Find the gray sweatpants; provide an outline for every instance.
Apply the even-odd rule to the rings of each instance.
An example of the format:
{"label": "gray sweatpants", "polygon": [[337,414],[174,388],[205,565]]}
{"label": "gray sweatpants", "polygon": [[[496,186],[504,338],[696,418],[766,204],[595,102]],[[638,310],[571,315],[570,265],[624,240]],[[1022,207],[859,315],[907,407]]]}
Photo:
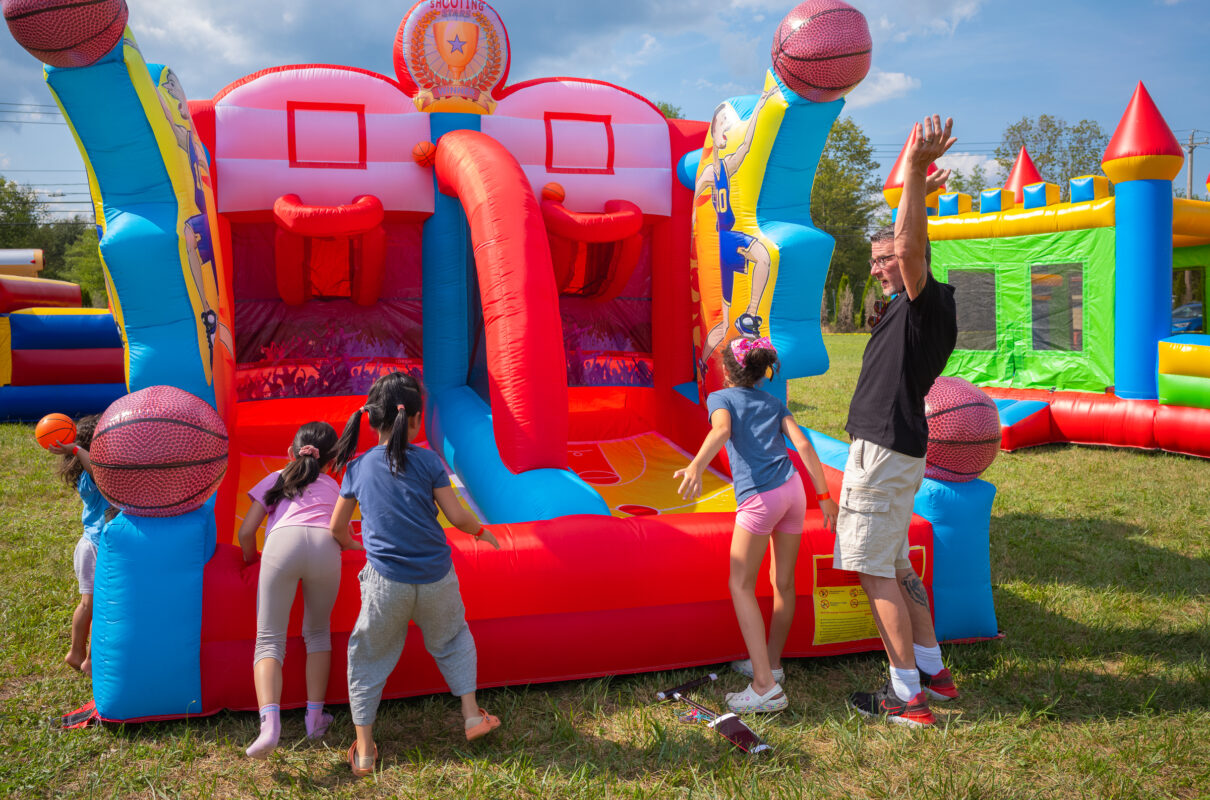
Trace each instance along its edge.
{"label": "gray sweatpants", "polygon": [[453,567],[437,582],[426,584],[407,584],[384,578],[368,562],[359,575],[361,590],[361,609],[349,639],[348,662],[348,685],[351,716],[354,725],[371,725],[375,720],[385,683],[398,662],[405,643],[409,621],[415,621],[422,633],[426,648],[433,657],[452,694],[458,697],[476,690],[477,658],[474,640],[467,624],[457,576]]}

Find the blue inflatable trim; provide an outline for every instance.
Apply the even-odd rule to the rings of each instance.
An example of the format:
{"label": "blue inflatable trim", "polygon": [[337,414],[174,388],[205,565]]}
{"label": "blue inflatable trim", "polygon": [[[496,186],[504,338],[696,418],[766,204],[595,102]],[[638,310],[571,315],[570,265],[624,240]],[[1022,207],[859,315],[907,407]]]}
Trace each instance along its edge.
{"label": "blue inflatable trim", "polygon": [[536,469],[515,475],[503,464],[494,437],[491,413],[487,404],[469,386],[460,386],[431,395],[428,412],[429,444],[457,473],[486,518],[485,522],[504,523],[544,520],[575,514],[610,515],[610,510],[598,492],[571,471],[554,469]]}

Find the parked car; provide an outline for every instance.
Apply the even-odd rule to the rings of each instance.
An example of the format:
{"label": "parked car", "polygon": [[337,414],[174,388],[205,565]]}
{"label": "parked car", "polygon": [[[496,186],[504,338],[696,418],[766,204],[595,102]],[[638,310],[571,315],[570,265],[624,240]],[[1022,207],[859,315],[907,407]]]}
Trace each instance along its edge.
{"label": "parked car", "polygon": [[1172,311],[1172,333],[1182,333],[1205,332],[1203,302],[1191,302],[1178,307]]}

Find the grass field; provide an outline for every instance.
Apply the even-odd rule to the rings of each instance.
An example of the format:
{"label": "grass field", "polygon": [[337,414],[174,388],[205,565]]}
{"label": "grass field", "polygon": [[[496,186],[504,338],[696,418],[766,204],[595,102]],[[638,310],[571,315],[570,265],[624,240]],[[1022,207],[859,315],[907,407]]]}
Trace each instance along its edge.
{"label": "grass field", "polygon": [[[652,692],[698,674],[696,670],[483,691],[481,702],[506,721],[498,734],[470,747],[461,738],[456,700],[443,696],[385,702],[377,731],[384,767],[374,780],[352,778],[343,759],[353,728],[341,708],[325,745],[305,744],[301,711],[285,712],[282,746],[268,763],[251,762],[241,752],[257,731],[252,713],[224,713],[200,720],[59,732],[53,721],[90,698],[89,682],[62,665],[75,593],[70,554],[79,532],[79,500],[52,473],[53,462],[34,444],[30,425],[2,425],[0,440],[0,795],[18,797],[266,797],[805,798],[1210,798],[1210,461],[1159,453],[1058,446],[1000,455],[984,477],[999,487],[991,527],[992,580],[1002,640],[944,649],[965,696],[941,709],[939,727],[915,732],[851,717],[842,704],[846,693],[882,682],[886,663],[880,654],[786,661],[790,710],[751,723],[777,750],[768,760],[753,760],[728,752],[709,730],[677,722],[674,708],[650,705]],[[839,438],[866,336],[827,336],[833,367],[826,376],[792,382],[790,404],[802,423]]]}

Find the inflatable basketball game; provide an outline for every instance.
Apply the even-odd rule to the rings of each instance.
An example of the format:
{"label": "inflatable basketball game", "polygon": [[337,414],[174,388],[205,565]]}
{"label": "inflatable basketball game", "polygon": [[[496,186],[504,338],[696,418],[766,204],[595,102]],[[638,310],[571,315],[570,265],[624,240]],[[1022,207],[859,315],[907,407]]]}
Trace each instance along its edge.
{"label": "inflatable basketball game", "polygon": [[[770,390],[785,396],[785,380],[827,370],[817,314],[833,241],[810,223],[810,180],[844,93],[864,77],[871,53],[864,17],[837,0],[803,2],[774,36],[774,63],[758,95],[727,99],[708,122],[668,120],[645,98],[600,80],[552,77],[508,86],[509,42],[504,23],[488,3],[423,0],[408,10],[394,38],[394,77],[331,64],[271,67],[239,79],[208,100],[188,101],[173,71],[145,61],[128,29],[117,35],[104,11],[122,5],[5,0],[10,29],[37,56],[55,49],[21,26],[41,13],[90,15],[102,54],[47,68],[47,83],[73,125],[103,221],[101,250],[124,339],[132,416],[154,418],[165,386],[194,396],[223,422],[226,471],[216,495],[196,509],[154,517],[132,503],[106,530],[99,557],[93,658],[95,705],[105,719],[133,720],[255,708],[251,675],[257,566],[245,566],[233,539],[253,483],[284,464],[286,448],[300,423],[323,419],[340,428],[377,376],[396,369],[418,373],[426,384],[425,442],[447,462],[462,499],[501,539],[499,553],[450,535],[484,686],[551,681],[721,662],[744,652],[725,580],[735,501],[724,459],[714,464],[701,499],[680,500],[672,473],[687,462],[709,427],[702,398],[719,384],[718,347],[736,336],[771,335],[784,363]],[[996,636],[988,560],[989,483],[929,481],[921,491],[911,529],[912,560],[936,600],[938,633],[947,640]],[[880,647],[857,577],[832,569],[832,537],[811,508],[797,578],[802,599],[786,651],[791,657],[852,652]],[[344,645],[357,613],[361,554],[348,552],[334,616],[331,702],[345,701]],[[443,691],[443,681],[415,634],[386,686],[388,698]],[[286,649],[283,706],[303,703],[302,644],[295,618]],[[808,430],[836,492],[847,447]],[[198,461],[217,457],[216,442],[194,438]],[[162,506],[178,509],[175,487],[164,486]],[[123,475],[137,473],[152,456],[129,461]],[[137,443],[127,442],[106,456],[115,463]]]}

